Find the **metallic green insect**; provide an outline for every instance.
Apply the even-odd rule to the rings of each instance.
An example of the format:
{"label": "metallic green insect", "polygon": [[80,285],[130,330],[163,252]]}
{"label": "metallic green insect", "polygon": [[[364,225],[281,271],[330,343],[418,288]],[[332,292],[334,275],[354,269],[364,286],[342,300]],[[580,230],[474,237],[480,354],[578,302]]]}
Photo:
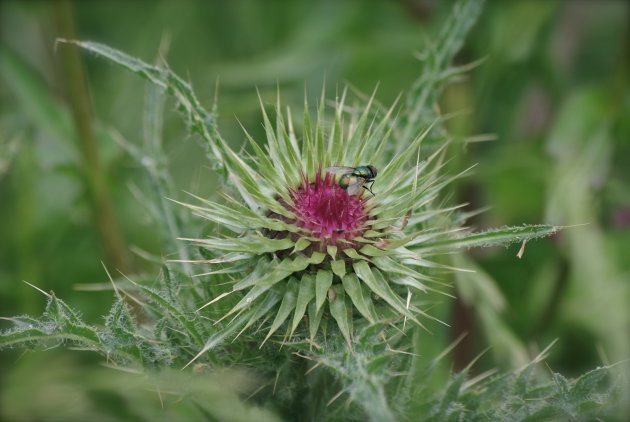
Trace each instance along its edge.
{"label": "metallic green insect", "polygon": [[[333,174],[341,174],[339,181],[339,185],[342,189],[346,189],[349,195],[354,195],[358,193],[362,187],[364,188],[374,195],[371,189],[374,183],[374,180],[378,172],[374,166],[370,165],[366,165],[353,168],[355,167],[328,167],[326,171]],[[370,187],[365,185],[370,182]]]}

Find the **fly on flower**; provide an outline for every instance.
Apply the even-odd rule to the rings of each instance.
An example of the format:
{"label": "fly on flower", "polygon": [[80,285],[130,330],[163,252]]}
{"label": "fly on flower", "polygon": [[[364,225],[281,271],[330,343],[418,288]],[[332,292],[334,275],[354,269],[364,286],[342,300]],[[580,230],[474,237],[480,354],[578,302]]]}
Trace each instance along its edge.
{"label": "fly on flower", "polygon": [[[374,194],[371,189],[378,172],[374,166],[370,165],[365,165],[354,168],[354,167],[337,166],[329,167],[325,170],[329,173],[342,175],[339,180],[339,186],[343,189],[347,190],[348,195],[354,195],[358,193],[362,187],[369,191],[373,196]],[[371,183],[369,187],[365,184]]]}

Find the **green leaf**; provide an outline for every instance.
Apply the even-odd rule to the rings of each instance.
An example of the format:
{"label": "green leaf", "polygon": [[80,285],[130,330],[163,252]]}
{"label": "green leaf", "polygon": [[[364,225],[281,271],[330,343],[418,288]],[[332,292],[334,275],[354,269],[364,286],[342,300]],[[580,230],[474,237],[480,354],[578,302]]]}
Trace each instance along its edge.
{"label": "green leaf", "polygon": [[293,277],[288,283],[286,287],[285,293],[278,311],[269,331],[261,345],[265,343],[269,338],[284,322],[295,308],[296,307],[297,291],[297,280]]}
{"label": "green leaf", "polygon": [[460,394],[464,383],[466,379],[466,371],[458,373],[453,379],[449,380],[447,387],[443,393],[442,398],[439,409],[439,413],[447,417],[449,408],[459,401]]}
{"label": "green leaf", "polygon": [[245,295],[230,311],[225,314],[222,318],[224,318],[234,313],[250,306],[262,295],[272,288],[273,284],[266,283],[268,284],[257,285],[253,286]]}
{"label": "green leaf", "polygon": [[15,345],[23,345],[32,342],[38,342],[68,340],[74,341],[98,351],[104,353],[104,349],[96,331],[85,326],[80,326],[72,324],[68,324],[58,331],[50,332],[50,331],[37,328],[9,331],[0,333],[0,348],[6,348]]}
{"label": "green leaf", "polygon": [[347,147],[346,137],[344,133],[343,115],[344,113],[345,100],[347,92],[347,87],[345,87],[341,96],[341,99],[336,98],[335,105],[335,115],[334,122],[329,132],[327,147],[328,145],[328,154],[331,160],[331,163],[341,163],[345,161],[343,156]]}
{"label": "green leaf", "polygon": [[368,256],[374,257],[391,255],[395,253],[394,251],[380,249],[372,245],[368,244],[366,244],[358,251],[361,253]]}
{"label": "green leaf", "polygon": [[280,300],[281,296],[276,290],[272,289],[265,295],[264,299],[260,301],[252,310],[251,316],[245,325],[242,329],[237,336],[242,333],[250,327],[256,322],[267,316],[270,311]]}
{"label": "green leaf", "polygon": [[246,238],[232,238],[224,239],[214,238],[198,239],[184,238],[180,239],[191,241],[200,246],[212,249],[231,252],[241,252],[253,254],[259,254],[288,249],[294,246],[294,242],[290,238],[276,239],[271,239],[260,236],[249,236]]}
{"label": "green leaf", "polygon": [[345,248],[347,249],[343,249],[343,251],[346,255],[354,260],[366,260],[367,258],[359,254],[355,249],[351,248]]}
{"label": "green leaf", "polygon": [[450,64],[462,45],[467,34],[476,21],[482,9],[483,0],[468,0],[456,2],[447,20],[443,25],[436,41],[427,44],[423,50],[422,65],[423,72],[414,83],[408,93],[401,125],[404,129],[398,136],[401,143],[407,143],[419,132],[435,120],[437,115],[434,107],[445,83],[456,75],[451,70]]}
{"label": "green leaf", "polygon": [[302,319],[306,311],[308,305],[315,296],[315,282],[313,276],[304,273],[300,282],[293,321],[291,331],[293,333]]}
{"label": "green leaf", "polygon": [[406,276],[394,275],[390,274],[389,280],[393,283],[404,286],[409,287],[425,292],[429,290],[425,285],[421,283],[417,280],[411,277]]}
{"label": "green leaf", "polygon": [[329,306],[331,314],[336,321],[349,347],[351,346],[351,320],[348,316],[348,308],[343,287],[338,284],[332,287],[336,295],[336,296],[333,300],[329,302]]}
{"label": "green leaf", "polygon": [[340,279],[343,278],[346,272],[346,268],[345,261],[343,260],[333,260],[335,261],[331,261],[331,266],[333,273],[339,277]]}
{"label": "green leaf", "polygon": [[372,113],[371,109],[376,92],[376,90],[374,90],[357,121],[353,126],[350,133],[348,135],[347,145],[344,150],[345,154],[345,160],[347,160],[351,163],[359,163],[361,147],[365,144],[366,138],[366,130],[367,126],[370,122]]}
{"label": "green leaf", "polygon": [[106,318],[105,326],[119,339],[135,340],[138,328],[135,320],[131,314],[128,304],[123,299],[118,298],[111,309]]}
{"label": "green leaf", "polygon": [[431,281],[435,281],[434,279],[426,275],[412,269],[389,257],[378,257],[373,259],[373,262],[378,268],[387,273],[391,273],[398,274],[410,277],[419,280]]}
{"label": "green leaf", "polygon": [[279,193],[285,200],[289,198],[286,195],[286,180],[280,170],[272,161],[269,155],[256,141],[245,128],[241,124],[241,127],[247,138],[254,152],[258,170],[264,180],[266,180],[269,186]]}
{"label": "green leaf", "polygon": [[249,208],[231,198],[228,206],[221,205],[215,202],[207,200],[192,194],[189,194],[193,197],[202,202],[205,206],[199,206],[173,200],[172,201],[180,205],[187,207],[201,217],[219,224],[242,229],[254,229],[265,228],[271,230],[296,232],[300,230],[296,226],[288,224],[280,220],[266,217],[257,214]]}
{"label": "green leaf", "polygon": [[328,294],[328,290],[332,284],[333,278],[332,272],[325,270],[321,269],[316,273],[315,288],[315,298],[316,310],[320,310]]}
{"label": "green leaf", "polygon": [[[357,159],[356,163],[374,163],[381,155],[383,148],[395,140],[391,137],[395,128],[395,122],[394,113],[398,108],[398,99],[396,99],[375,127],[366,134]],[[381,111],[379,107],[378,111],[380,115]]]}
{"label": "green leaf", "polygon": [[184,311],[180,309],[180,305],[167,300],[161,293],[153,289],[138,283],[132,282],[148,299],[159,308],[159,314],[172,318],[179,323],[181,327],[185,329],[186,333],[198,344],[203,344],[203,338],[195,324]]}
{"label": "green leaf", "polygon": [[309,240],[303,237],[300,237],[295,243],[294,247],[293,252],[298,252],[303,250],[308,247],[311,243]]}
{"label": "green leaf", "polygon": [[305,95],[304,100],[303,123],[303,130],[302,153],[301,160],[306,166],[306,176],[310,178],[314,177],[316,172],[315,155],[315,138],[313,135],[314,129],[311,120],[307,97]]}
{"label": "green leaf", "polygon": [[308,306],[309,326],[309,333],[312,340],[314,340],[318,331],[324,311],[323,307],[318,310],[315,302],[311,301]]}
{"label": "green leaf", "polygon": [[326,111],[325,102],[326,104],[325,90],[323,88],[320,100],[317,110],[317,118],[313,134],[314,138],[315,154],[316,158],[315,163],[322,168],[326,168],[329,164],[326,152],[323,129],[323,124],[327,119],[325,112]]}
{"label": "green leaf", "polygon": [[351,299],[353,304],[361,314],[364,317],[371,323],[374,323],[376,319],[371,310],[372,306],[370,296],[364,294],[364,291],[356,275],[354,274],[349,274],[342,278],[343,287]]}
{"label": "green leaf", "polygon": [[296,255],[293,259],[285,258],[281,262],[277,267],[278,270],[297,272],[305,270],[309,265],[321,262],[320,258],[322,254],[317,252],[317,255],[313,254],[309,257],[304,255]]}
{"label": "green leaf", "polygon": [[257,261],[255,266],[243,279],[239,281],[233,286],[232,290],[235,291],[242,290],[253,286],[260,280],[265,276],[269,276],[273,273],[272,269],[277,264],[277,260],[271,261],[267,257],[262,257]]}
{"label": "green leaf", "polygon": [[251,309],[239,315],[232,321],[221,329],[217,331],[206,339],[202,348],[183,368],[187,367],[204,354],[214,349],[224,343],[227,339],[229,337],[250,320],[257,310],[258,309]]}
{"label": "green leaf", "polygon": [[380,272],[376,268],[371,269],[366,262],[362,261],[354,262],[354,268],[357,275],[372,291],[383,299],[395,310],[400,314],[405,316],[417,323],[421,325],[410,311],[410,310],[406,308],[401,298],[392,291]]}
{"label": "green leaf", "polygon": [[578,379],[574,381],[569,392],[569,398],[576,402],[590,400],[593,393],[603,381],[609,371],[609,367],[600,367],[582,374]]}
{"label": "green leaf", "polygon": [[[393,159],[388,162],[384,169],[377,175],[382,183],[383,192],[393,192],[399,183],[396,178],[400,180],[403,176],[402,168],[410,160],[415,158],[417,155],[418,149],[432,128],[432,126],[427,127],[423,128],[412,142],[406,143],[405,142],[406,148],[395,156]],[[422,167],[426,167],[428,161],[437,156],[437,154],[433,154],[433,156],[427,160],[427,162],[422,163]]]}
{"label": "green leaf", "polygon": [[328,245],[327,247],[327,251],[330,256],[333,260],[336,258],[337,248],[338,250],[337,246],[332,245]]}
{"label": "green leaf", "polygon": [[262,98],[259,97],[261,112],[262,110],[263,121],[267,142],[267,147],[271,161],[278,168],[277,175],[283,178],[285,186],[294,186],[299,179],[299,175],[298,171],[301,166],[297,161],[297,155],[283,130],[284,125],[281,110],[276,109],[276,128],[275,130],[269,118],[263,103]]}
{"label": "green leaf", "polygon": [[63,325],[68,323],[82,325],[83,323],[77,312],[70,307],[62,300],[54,295],[50,296],[50,297],[46,307],[46,316],[47,316],[58,324]]}
{"label": "green leaf", "polygon": [[527,225],[518,227],[509,227],[491,230],[485,232],[468,234],[457,238],[427,242],[409,247],[416,251],[434,251],[451,250],[463,248],[484,247],[508,244],[521,241],[525,241],[551,235],[557,232],[561,227],[549,225]]}

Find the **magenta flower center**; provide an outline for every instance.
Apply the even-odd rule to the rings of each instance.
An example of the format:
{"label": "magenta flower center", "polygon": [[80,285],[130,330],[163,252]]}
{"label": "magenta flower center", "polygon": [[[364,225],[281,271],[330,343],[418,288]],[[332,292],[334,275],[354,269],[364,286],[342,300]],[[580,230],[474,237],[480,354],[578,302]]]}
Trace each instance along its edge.
{"label": "magenta flower center", "polygon": [[361,199],[359,195],[348,195],[347,191],[341,188],[333,176],[327,173],[322,177],[322,173],[318,173],[313,182],[304,181],[299,188],[291,192],[294,205],[291,209],[296,216],[295,224],[311,232],[311,236],[320,239],[322,246],[335,245],[340,238],[350,242],[356,237],[361,235],[365,229],[364,224],[368,217],[364,204],[367,199]]}

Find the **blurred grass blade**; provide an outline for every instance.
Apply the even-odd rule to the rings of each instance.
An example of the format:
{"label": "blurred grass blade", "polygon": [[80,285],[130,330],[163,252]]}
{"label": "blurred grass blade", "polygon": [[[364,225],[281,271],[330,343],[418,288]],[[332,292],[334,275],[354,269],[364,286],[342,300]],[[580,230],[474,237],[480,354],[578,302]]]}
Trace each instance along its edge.
{"label": "blurred grass blade", "polygon": [[32,120],[36,127],[41,128],[42,132],[60,142],[72,144],[75,137],[75,131],[69,114],[63,103],[52,96],[40,75],[25,61],[16,53],[5,45],[0,45],[0,71],[7,82],[5,86],[14,93],[18,101],[22,104],[22,108]]}

